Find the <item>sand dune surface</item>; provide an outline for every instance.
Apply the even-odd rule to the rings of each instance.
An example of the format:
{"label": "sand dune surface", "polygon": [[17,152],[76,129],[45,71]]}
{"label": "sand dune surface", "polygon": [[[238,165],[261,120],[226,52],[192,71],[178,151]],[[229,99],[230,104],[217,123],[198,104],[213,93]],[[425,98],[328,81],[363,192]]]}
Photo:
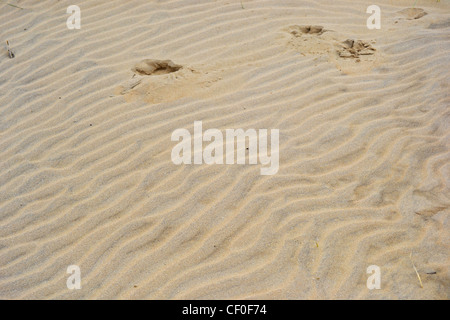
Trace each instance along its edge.
{"label": "sand dune surface", "polygon": [[[380,0],[381,30],[366,27],[368,1],[333,0],[174,0],[168,1],[120,0],[76,1],[81,10],[81,29],[67,29],[66,1],[9,0],[0,2],[0,41],[9,43],[12,59],[5,46],[0,52],[0,299],[449,299],[450,115],[450,4],[446,1],[396,1]],[[174,164],[171,159],[173,131],[183,128],[193,132],[194,121],[202,121],[203,129],[279,129],[279,171],[273,175],[260,175],[261,164],[227,165]],[[77,265],[81,272],[81,289],[67,289],[67,267]],[[381,289],[368,289],[369,265],[381,269]]]}

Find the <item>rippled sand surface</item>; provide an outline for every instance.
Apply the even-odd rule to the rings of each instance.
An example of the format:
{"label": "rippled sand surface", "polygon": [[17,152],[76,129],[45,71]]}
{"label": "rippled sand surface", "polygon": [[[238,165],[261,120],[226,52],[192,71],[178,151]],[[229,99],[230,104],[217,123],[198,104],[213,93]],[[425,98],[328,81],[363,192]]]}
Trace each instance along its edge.
{"label": "rippled sand surface", "polygon": [[[430,299],[449,299],[450,106],[450,4],[445,1],[413,1],[376,1],[381,9],[381,30],[369,30],[366,26],[368,1],[258,0],[231,1],[189,0],[159,1],[125,0],[76,1],[81,10],[81,30],[67,29],[66,1],[9,0],[0,2],[0,41],[8,40],[16,58],[0,48],[0,299]],[[260,174],[260,165],[175,165],[171,160],[171,133],[180,127],[193,131],[193,121],[203,121],[203,128],[280,129],[279,173],[267,177]],[[82,289],[70,291],[66,285],[69,265],[80,266]],[[381,289],[367,289],[367,268],[373,264],[381,268]],[[182,67],[176,70],[139,65],[143,59],[169,60]],[[423,284],[422,289],[413,262]]]}

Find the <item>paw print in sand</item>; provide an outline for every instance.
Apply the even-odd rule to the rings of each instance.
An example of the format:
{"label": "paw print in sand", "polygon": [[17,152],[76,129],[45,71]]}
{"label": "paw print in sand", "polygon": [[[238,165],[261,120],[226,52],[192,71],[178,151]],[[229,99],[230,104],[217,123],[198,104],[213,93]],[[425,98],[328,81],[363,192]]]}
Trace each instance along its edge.
{"label": "paw print in sand", "polygon": [[357,40],[347,39],[347,40],[343,42],[342,48],[338,50],[338,53],[341,58],[355,58],[359,59],[361,55],[372,55],[375,53],[376,49],[372,47],[370,43],[361,40]]}

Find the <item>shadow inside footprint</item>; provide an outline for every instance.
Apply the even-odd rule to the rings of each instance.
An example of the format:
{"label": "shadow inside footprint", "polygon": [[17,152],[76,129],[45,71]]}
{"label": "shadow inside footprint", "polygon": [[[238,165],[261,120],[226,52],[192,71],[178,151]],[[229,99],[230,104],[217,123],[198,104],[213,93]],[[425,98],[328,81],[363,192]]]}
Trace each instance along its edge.
{"label": "shadow inside footprint", "polygon": [[168,74],[179,70],[183,67],[174,63],[170,60],[165,60],[145,59],[140,62],[133,67],[132,71],[141,75],[153,75]]}

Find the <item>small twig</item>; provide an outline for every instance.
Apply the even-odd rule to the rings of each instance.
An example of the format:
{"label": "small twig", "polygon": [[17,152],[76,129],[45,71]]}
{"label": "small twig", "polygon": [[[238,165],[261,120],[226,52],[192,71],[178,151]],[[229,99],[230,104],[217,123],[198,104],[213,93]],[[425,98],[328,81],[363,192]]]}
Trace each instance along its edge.
{"label": "small twig", "polygon": [[11,4],[8,3],[7,5],[17,8],[21,9],[22,11],[24,8]]}
{"label": "small twig", "polygon": [[243,5],[243,4],[242,0],[240,1],[242,9],[245,9]]}
{"label": "small twig", "polygon": [[423,288],[423,285],[419,274],[415,265],[414,266],[414,262],[412,260],[412,251],[410,254],[410,260],[415,271],[420,283],[421,288]]}
{"label": "small twig", "polygon": [[6,41],[7,49],[9,56],[11,59],[15,57],[15,55],[13,51],[12,50],[9,45],[9,41],[7,39]]}

